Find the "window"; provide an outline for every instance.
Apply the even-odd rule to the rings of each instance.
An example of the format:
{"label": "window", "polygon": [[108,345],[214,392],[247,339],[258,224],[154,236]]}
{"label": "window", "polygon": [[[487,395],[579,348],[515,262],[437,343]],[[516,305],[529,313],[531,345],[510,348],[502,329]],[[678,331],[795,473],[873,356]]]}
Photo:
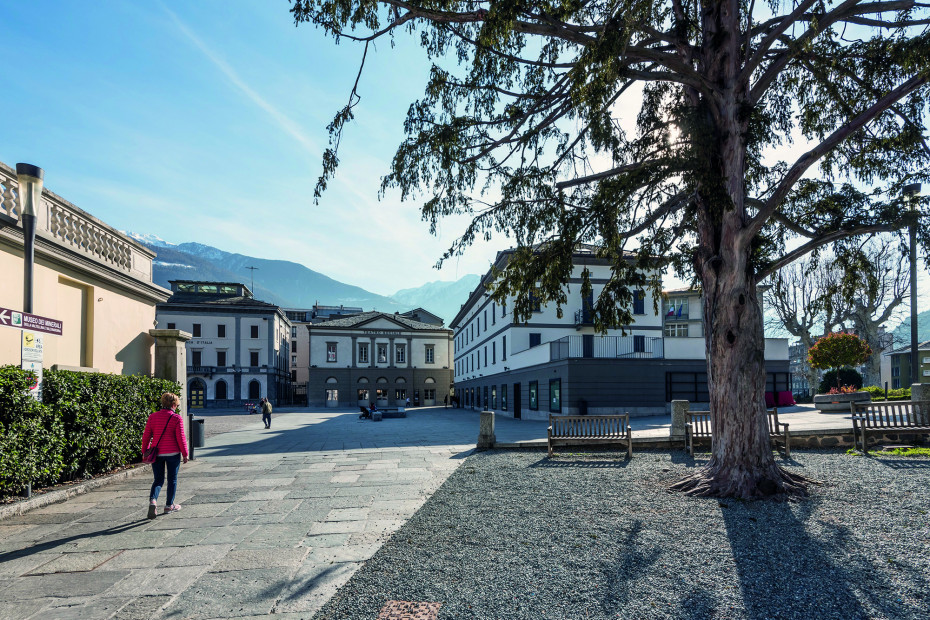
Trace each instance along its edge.
{"label": "window", "polygon": [[634,353],[645,353],[645,336],[641,335],[634,335],[633,337]]}
{"label": "window", "polygon": [[227,365],[227,352],[222,350],[217,352],[217,366],[224,367]]}
{"label": "window", "polygon": [[224,294],[230,294],[235,295],[239,293],[237,286],[225,285],[220,285],[219,288],[219,293]]}
{"label": "window", "polygon": [[193,323],[193,337],[198,338],[196,337],[201,337],[201,324],[197,323]]}
{"label": "window", "polygon": [[682,297],[680,298],[671,298],[664,306],[666,319],[681,318],[687,319],[689,315],[689,303],[687,297]]}
{"label": "window", "polygon": [[551,379],[549,383],[550,412],[561,412],[561,379]]}
{"label": "window", "polygon": [[501,394],[501,408],[503,411],[507,411],[507,384],[503,384],[500,386]]}
{"label": "window", "polygon": [[220,338],[225,338],[226,336],[226,325],[224,324],[219,324],[217,327],[217,337]]}
{"label": "window", "polygon": [[379,400],[386,401],[387,399],[387,389],[376,389],[376,399]]}
{"label": "window", "polygon": [[531,381],[529,384],[529,406],[530,410],[538,410],[538,381]]}
{"label": "window", "polygon": [[476,369],[480,369],[481,367],[481,360],[480,351],[478,351],[477,353],[476,351],[477,358],[477,362]]}
{"label": "window", "polygon": [[502,312],[501,317],[506,316],[506,302],[503,302],[501,308]]}
{"label": "window", "polygon": [[329,402],[338,402],[338,389],[325,389],[325,400]]}
{"label": "window", "polygon": [[633,295],[633,315],[641,315],[645,314],[644,304],[645,298],[645,294],[643,290],[634,290]]}
{"label": "window", "polygon": [[492,364],[496,364],[496,342],[492,342]]}
{"label": "window", "polygon": [[539,295],[537,291],[530,292],[530,304],[532,312],[541,312],[541,303]]}
{"label": "window", "polygon": [[357,399],[360,401],[369,401],[369,389],[357,389]]}
{"label": "window", "polygon": [[292,327],[291,330],[291,336],[292,338],[296,338],[297,336],[297,327]]}
{"label": "window", "polygon": [[292,355],[291,361],[293,366],[297,364],[297,357],[296,355]]}
{"label": "window", "polygon": [[257,367],[259,364],[259,351],[250,351],[249,356],[250,354],[250,366]]}
{"label": "window", "polygon": [[176,323],[171,322],[167,324],[167,329],[176,329]]}
{"label": "window", "polygon": [[491,408],[492,410],[497,408],[497,386],[495,385],[491,387]]}
{"label": "window", "polygon": [[335,363],[337,360],[337,343],[328,342],[326,346],[327,346],[326,361],[329,363]]}
{"label": "window", "polygon": [[488,328],[487,325],[487,310],[484,310],[483,317],[484,315],[484,322],[485,330],[486,332]]}
{"label": "window", "polygon": [[424,399],[428,401],[430,400],[434,401],[435,399],[435,389],[424,389]]}
{"label": "window", "polygon": [[541,345],[541,333],[529,333],[529,347],[532,348]]}
{"label": "window", "polygon": [[483,389],[483,409],[486,410],[488,409],[489,399],[489,393],[488,386],[484,386]]}
{"label": "window", "polygon": [[387,363],[387,344],[377,344],[378,358],[378,363]]}
{"label": "window", "polygon": [[434,345],[425,345],[425,363],[430,364],[435,363],[434,358]]}
{"label": "window", "polygon": [[259,337],[259,330],[258,325],[254,325],[250,326],[250,337],[254,339],[260,338]]}
{"label": "window", "polygon": [[292,340],[291,343],[291,352],[293,353],[297,352],[297,342],[296,340]]}
{"label": "window", "polygon": [[484,351],[484,364],[486,368],[488,365],[488,352],[487,345],[485,345],[483,349]]}
{"label": "window", "polygon": [[667,323],[664,327],[664,336],[666,337],[679,338],[688,337],[688,323]]}
{"label": "window", "polygon": [[179,283],[177,286],[177,292],[195,292],[195,285],[191,283]]}
{"label": "window", "polygon": [[296,383],[297,379],[297,372],[296,370],[292,370],[291,373],[291,381]]}
{"label": "window", "polygon": [[226,400],[228,397],[228,387],[225,381],[220,380],[216,383],[215,388],[215,400]]}
{"label": "window", "polygon": [[198,291],[202,293],[209,293],[214,294],[218,292],[218,289],[216,285],[200,285]]}
{"label": "window", "polygon": [[472,323],[470,327],[470,338],[473,339],[474,337],[474,323]]}
{"label": "window", "polygon": [[503,337],[502,335],[502,361],[506,361],[507,357],[507,353],[506,349],[507,345],[507,338],[505,334]]}
{"label": "window", "polygon": [[492,304],[492,310],[491,315],[492,321],[492,325],[496,324],[496,304]]}
{"label": "window", "polygon": [[407,397],[406,394],[406,389],[395,389],[395,401],[399,402],[401,401],[405,401]]}
{"label": "window", "polygon": [[406,345],[402,344],[396,344],[395,347],[395,363],[400,364],[406,363]]}
{"label": "window", "polygon": [[363,343],[359,344],[359,348],[358,352],[359,360],[358,360],[360,364],[368,364],[369,360],[369,343]]}
{"label": "window", "polygon": [[192,366],[197,367],[202,366],[202,350],[193,350],[192,353]]}

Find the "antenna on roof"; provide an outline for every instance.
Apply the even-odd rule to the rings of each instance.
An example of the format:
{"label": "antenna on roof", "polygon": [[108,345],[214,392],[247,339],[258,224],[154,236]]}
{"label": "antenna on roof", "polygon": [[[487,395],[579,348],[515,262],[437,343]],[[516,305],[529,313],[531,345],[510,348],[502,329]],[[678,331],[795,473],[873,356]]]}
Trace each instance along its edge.
{"label": "antenna on roof", "polygon": [[251,287],[250,287],[254,295],[254,270],[260,269],[258,268],[253,266],[250,266],[245,268],[251,271]]}

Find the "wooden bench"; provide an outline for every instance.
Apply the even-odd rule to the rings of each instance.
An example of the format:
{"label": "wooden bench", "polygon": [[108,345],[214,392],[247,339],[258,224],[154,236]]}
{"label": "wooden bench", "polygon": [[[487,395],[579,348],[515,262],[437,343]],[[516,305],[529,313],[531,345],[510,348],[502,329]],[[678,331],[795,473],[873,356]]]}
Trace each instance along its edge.
{"label": "wooden bench", "polygon": [[[713,449],[713,437],[710,411],[687,413],[685,431],[689,455],[694,456],[694,443],[696,439],[709,439],[711,443],[711,449]],[[785,459],[790,458],[790,439],[788,423],[780,423],[778,419],[777,408],[767,410],[767,419],[769,434],[772,441],[776,446],[780,443],[784,444]]]}
{"label": "wooden bench", "polygon": [[867,433],[872,432],[881,434],[888,431],[923,434],[930,433],[930,412],[911,401],[892,401],[886,402],[850,403],[855,441],[857,447],[861,446],[863,452],[867,452]]}
{"label": "wooden bench", "polygon": [[551,458],[554,445],[602,444],[625,444],[627,449],[627,458],[632,458],[632,448],[631,431],[628,414],[605,415],[565,416],[549,415],[549,426],[547,430],[548,454]]}

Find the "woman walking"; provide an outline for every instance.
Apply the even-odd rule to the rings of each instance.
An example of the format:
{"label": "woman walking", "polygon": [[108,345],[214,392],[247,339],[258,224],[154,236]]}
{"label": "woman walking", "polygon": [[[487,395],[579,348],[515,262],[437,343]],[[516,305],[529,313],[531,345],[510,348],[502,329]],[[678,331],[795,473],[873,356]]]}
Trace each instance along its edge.
{"label": "woman walking", "polygon": [[150,494],[150,503],[148,509],[148,519],[155,519],[157,512],[157,501],[161,488],[165,481],[167,469],[167,494],[164,514],[179,511],[182,507],[174,502],[177,486],[177,477],[181,462],[188,463],[188,450],[182,417],[176,411],[179,405],[179,397],[175,394],[166,392],[161,397],[161,410],[152,413],[148,418],[142,438],[142,452],[151,447],[156,447],[158,456],[152,464],[154,479]]}

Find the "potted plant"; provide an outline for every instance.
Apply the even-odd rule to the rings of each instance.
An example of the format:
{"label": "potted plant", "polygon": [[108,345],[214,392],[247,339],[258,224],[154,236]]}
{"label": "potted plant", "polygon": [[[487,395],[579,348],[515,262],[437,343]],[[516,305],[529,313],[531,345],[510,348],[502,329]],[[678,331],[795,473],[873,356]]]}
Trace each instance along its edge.
{"label": "potted plant", "polygon": [[858,386],[840,385],[839,370],[844,367],[858,365],[868,360],[872,353],[870,346],[855,334],[840,332],[828,334],[819,340],[809,350],[808,361],[811,367],[818,369],[835,369],[837,385],[830,388],[828,393],[815,395],[814,400],[815,406],[822,411],[849,411],[850,402],[869,402],[872,396],[867,392],[858,390]]}

